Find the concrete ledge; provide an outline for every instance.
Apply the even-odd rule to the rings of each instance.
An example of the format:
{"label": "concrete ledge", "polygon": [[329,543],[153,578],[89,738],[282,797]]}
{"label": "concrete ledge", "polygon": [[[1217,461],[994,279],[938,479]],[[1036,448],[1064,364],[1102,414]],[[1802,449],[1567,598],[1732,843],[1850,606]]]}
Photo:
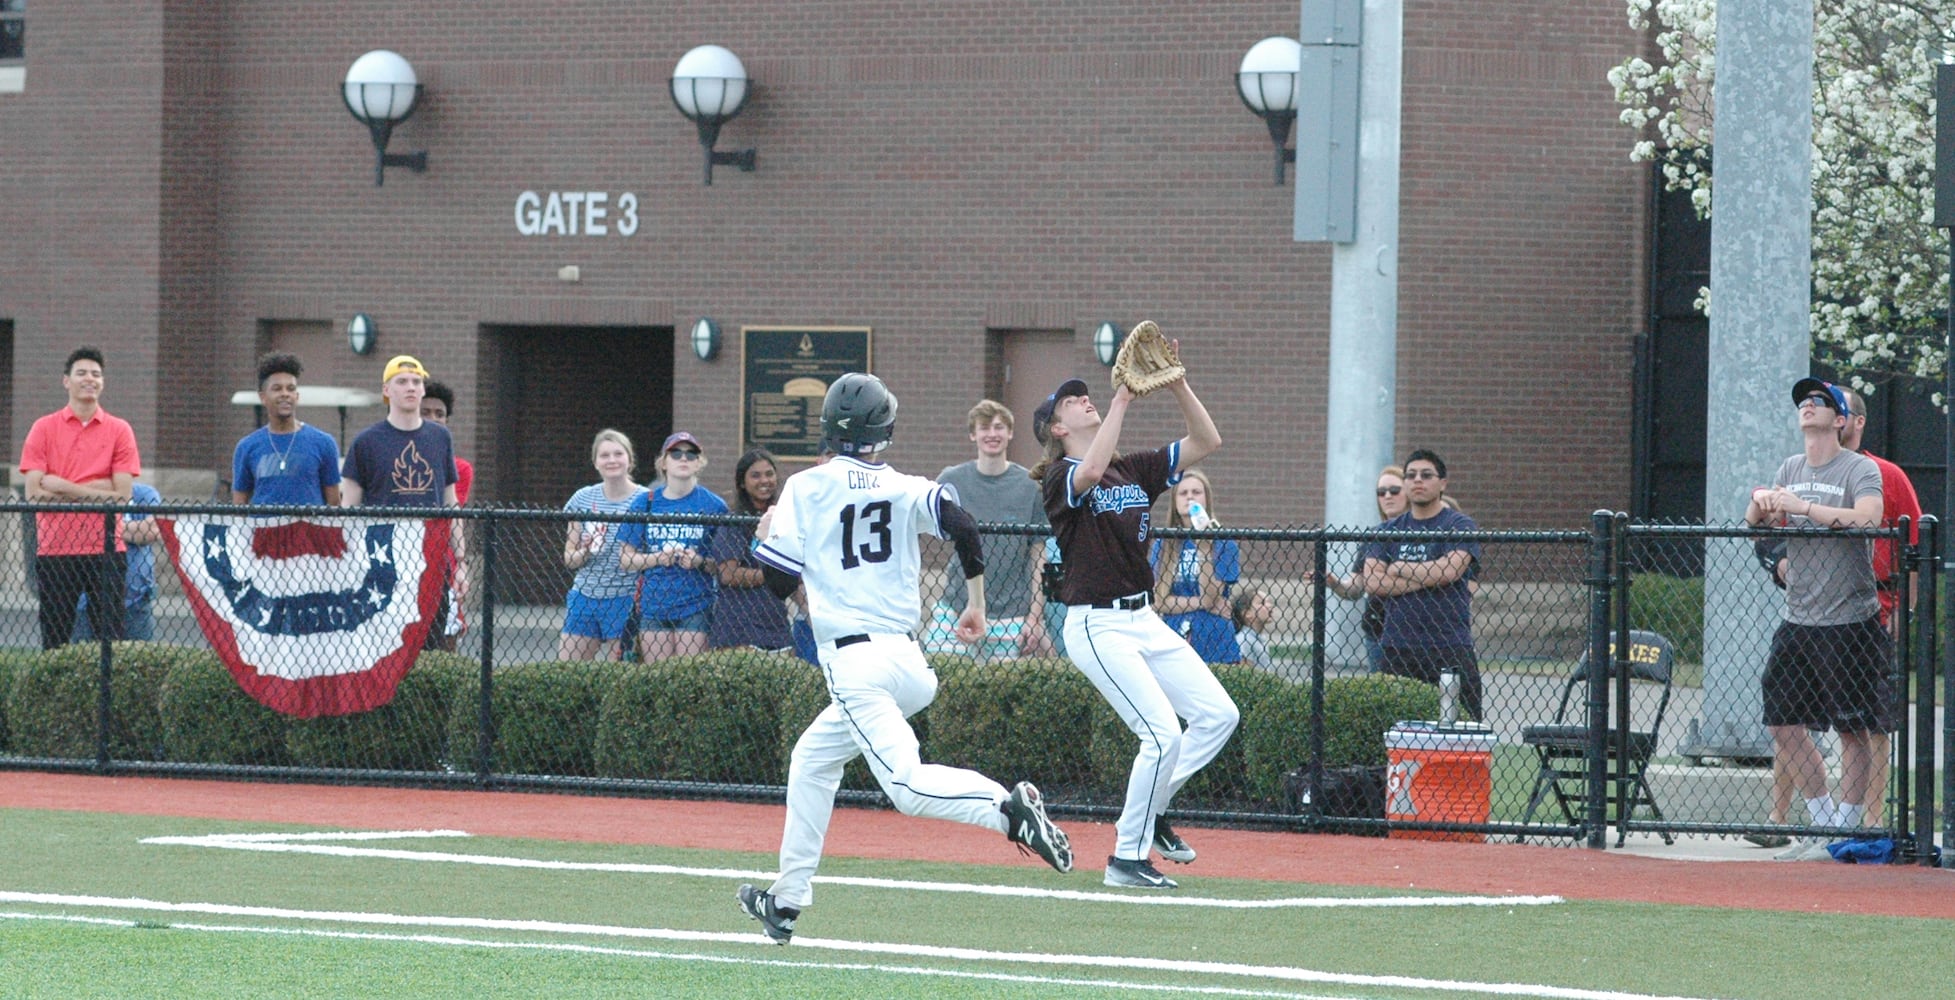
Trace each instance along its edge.
{"label": "concrete ledge", "polygon": [[1744,824],[1769,822],[1772,788],[1772,773],[1770,767],[1735,767],[1652,764],[1647,773],[1652,794],[1666,818],[1680,822],[1698,822]]}

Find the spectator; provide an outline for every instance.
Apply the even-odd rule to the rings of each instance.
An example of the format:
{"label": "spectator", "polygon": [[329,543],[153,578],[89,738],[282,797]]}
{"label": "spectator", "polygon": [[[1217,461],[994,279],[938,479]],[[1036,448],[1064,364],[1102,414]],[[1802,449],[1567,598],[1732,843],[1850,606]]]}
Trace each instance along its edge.
{"label": "spectator", "polygon": [[[1444,671],[1457,672],[1461,681],[1460,704],[1473,719],[1483,721],[1482,684],[1472,637],[1470,579],[1479,558],[1479,543],[1449,539],[1429,541],[1398,539],[1374,541],[1364,546],[1361,572],[1366,593],[1385,599],[1382,673],[1415,678],[1437,686]],[[1443,458],[1422,448],[1410,454],[1404,466],[1409,509],[1380,526],[1385,531],[1413,533],[1454,533],[1478,530],[1472,519],[1445,504],[1446,470]]]}
{"label": "spectator", "polygon": [[[342,506],[421,507],[458,506],[458,472],[448,428],[422,416],[421,403],[425,395],[428,375],[423,365],[414,357],[403,355],[390,359],[383,372],[382,397],[388,402],[388,417],[357,434],[348,451],[340,486]],[[425,635],[424,648],[453,648],[448,629],[450,590],[444,587],[440,606]],[[449,571],[463,563],[465,537],[450,520],[450,566],[430,568],[449,575],[448,584],[465,593],[466,577]]]}
{"label": "spectator", "polygon": [[[154,550],[150,547],[160,539],[160,533],[150,514],[132,513],[123,516],[123,534],[126,545],[124,620],[123,635],[125,639],[147,641],[154,639]],[[79,600],[72,642],[93,642],[97,637],[87,611],[88,595],[84,592]],[[146,483],[133,483],[131,503],[137,505],[156,505],[161,503],[160,494]]]}
{"label": "spectator", "polygon": [[1245,586],[1236,589],[1231,598],[1232,619],[1236,630],[1236,640],[1242,655],[1242,661],[1265,670],[1274,671],[1275,665],[1263,633],[1274,618],[1276,608],[1271,599],[1255,587]]}
{"label": "spectator", "polygon": [[[559,660],[571,661],[618,658],[632,609],[637,578],[620,567],[620,522],[571,521],[568,528],[563,557],[565,566],[577,573],[566,599],[566,619],[560,638]],[[632,480],[636,456],[629,437],[609,427],[597,433],[592,444],[592,461],[601,481],[578,489],[566,503],[563,510],[574,512],[623,513],[646,491]]]}
{"label": "spectator", "polygon": [[[451,530],[454,540],[448,572],[449,581],[439,613],[439,627],[431,630],[427,648],[453,650],[459,637],[465,630],[464,600],[467,590],[467,563],[456,556],[463,550],[467,524],[463,521],[451,521]],[[420,408],[423,419],[447,428],[455,406],[455,395],[451,387],[437,380],[428,379]],[[459,506],[469,502],[474,476],[472,463],[456,455],[456,499]]]}
{"label": "spectator", "polygon": [[[105,363],[101,350],[85,345],[68,354],[62,381],[68,405],[37,420],[26,437],[19,467],[25,478],[25,496],[31,503],[128,503],[134,480],[141,473],[139,452],[131,425],[101,408],[100,397],[105,385]],[[122,639],[126,550],[121,518],[112,518],[113,528],[106,527],[102,514],[49,512],[36,514],[36,578],[40,597],[39,628],[44,650],[67,643],[72,634],[81,595],[91,595],[90,615],[95,633],[111,639]],[[113,547],[104,544],[107,530],[114,531]]]}
{"label": "spectator", "polygon": [[[1031,571],[1043,546],[1042,536],[985,535],[983,541],[990,623],[987,636],[974,647],[956,642],[951,633],[964,608],[965,594],[962,586],[948,586],[934,607],[927,650],[973,650],[980,658],[999,658],[1020,655],[1048,655],[1053,651],[1042,614],[1032,614],[1035,593]],[[953,487],[958,503],[979,522],[1048,525],[1038,485],[1030,480],[1027,469],[1005,457],[1014,435],[1014,416],[1007,406],[985,398],[967,413],[968,435],[978,451],[976,459],[941,470],[936,481]]]}
{"label": "spectator", "polygon": [[[1233,539],[1155,539],[1151,560],[1156,578],[1154,600],[1164,622],[1187,640],[1206,663],[1235,663],[1243,658],[1235,637],[1230,600],[1231,589],[1240,577],[1239,546]],[[1209,477],[1198,468],[1184,471],[1171,496],[1168,527],[1200,530],[1221,525],[1214,518],[1214,496]]]}
{"label": "spectator", "polygon": [[[1385,602],[1383,598],[1367,594],[1364,589],[1362,573],[1363,551],[1361,547],[1349,575],[1341,578],[1327,571],[1325,575],[1326,586],[1339,597],[1348,600],[1364,599],[1364,608],[1360,626],[1367,654],[1367,665],[1374,674],[1383,668],[1382,636],[1384,627]],[[1379,474],[1375,489],[1377,506],[1381,524],[1403,514],[1408,507],[1409,499],[1405,492],[1404,470],[1398,465],[1387,465]],[[1450,498],[1446,498],[1451,508]]]}
{"label": "spectator", "polygon": [[[1895,729],[1894,692],[1889,674],[1893,658],[1893,643],[1882,623],[1872,550],[1866,539],[1795,536],[1787,537],[1783,569],[1786,603],[1761,682],[1764,721],[1774,740],[1775,770],[1781,767],[1805,802],[1813,825],[1858,828],[1864,816],[1875,765],[1876,736]],[[1842,448],[1841,438],[1855,415],[1844,391],[1820,379],[1799,379],[1792,392],[1805,449],[1782,462],[1772,487],[1754,489],[1745,517],[1747,524],[1841,529],[1877,527],[1885,511],[1881,472],[1875,461]],[[1831,727],[1840,732],[1841,770],[1838,798],[1828,794],[1826,768],[1808,729]],[[1774,857],[1787,861],[1831,859],[1822,839],[1801,838]]]}
{"label": "spectator", "polygon": [[261,358],[258,368],[258,396],[267,416],[267,424],[240,438],[234,449],[231,498],[235,504],[339,506],[341,473],[338,443],[328,433],[300,421],[296,416],[301,394],[298,380],[304,369],[299,357],[289,354],[268,354]]}
{"label": "spectator", "polygon": [[[706,651],[708,644],[708,620],[715,593],[715,565],[707,555],[712,528],[706,525],[632,521],[622,527],[620,566],[626,571],[643,573],[639,583],[640,655],[645,662]],[[707,515],[728,513],[726,503],[697,480],[707,463],[701,443],[690,432],[679,431],[666,438],[659,461],[664,483],[633,500],[628,512],[663,516],[676,514]]]}
{"label": "spectator", "polygon": [[[767,590],[761,564],[753,554],[755,534],[752,527],[740,529],[725,525],[714,532],[709,553],[718,566],[719,598],[712,611],[709,631],[712,648],[752,647],[770,650],[789,649],[794,643],[784,601]],[[742,455],[735,466],[735,513],[758,516],[772,508],[780,493],[780,478],[775,457],[765,449],[755,448]]]}

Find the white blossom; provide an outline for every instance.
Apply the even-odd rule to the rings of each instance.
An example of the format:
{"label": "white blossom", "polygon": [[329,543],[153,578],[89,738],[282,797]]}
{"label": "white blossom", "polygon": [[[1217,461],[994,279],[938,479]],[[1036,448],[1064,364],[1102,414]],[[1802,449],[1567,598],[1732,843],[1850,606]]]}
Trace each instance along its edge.
{"label": "white blossom", "polygon": [[[1947,238],[1933,226],[1934,68],[1955,45],[1955,0],[1816,0],[1814,31],[1813,233],[1811,327],[1815,351],[1864,391],[1890,375],[1930,378],[1939,386],[1946,357],[1944,318],[1949,294]],[[1716,0],[1624,0],[1630,26],[1650,33],[1658,59],[1630,56],[1607,73],[1627,127],[1638,133],[1629,150],[1632,161],[1659,163],[1667,188],[1687,191],[1699,215],[1708,219],[1711,209]],[[1711,297],[1705,288],[1696,302],[1707,314]]]}

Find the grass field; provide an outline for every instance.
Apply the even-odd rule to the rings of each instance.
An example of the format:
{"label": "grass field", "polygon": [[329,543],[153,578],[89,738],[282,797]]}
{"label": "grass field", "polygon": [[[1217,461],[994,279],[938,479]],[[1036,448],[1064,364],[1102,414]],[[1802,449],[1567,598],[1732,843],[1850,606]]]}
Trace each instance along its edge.
{"label": "grass field", "polygon": [[1197,877],[1174,896],[1139,896],[1101,889],[1096,865],[1063,877],[1041,869],[830,859],[792,947],[774,947],[733,904],[739,881],[767,881],[772,855],[459,836],[292,837],[301,827],[48,811],[0,811],[0,997],[815,997],[1009,997],[1238,996],[1347,998],[1487,996],[1777,998],[1943,995],[1955,972],[1945,921],[1557,900],[1553,897],[1503,900]]}

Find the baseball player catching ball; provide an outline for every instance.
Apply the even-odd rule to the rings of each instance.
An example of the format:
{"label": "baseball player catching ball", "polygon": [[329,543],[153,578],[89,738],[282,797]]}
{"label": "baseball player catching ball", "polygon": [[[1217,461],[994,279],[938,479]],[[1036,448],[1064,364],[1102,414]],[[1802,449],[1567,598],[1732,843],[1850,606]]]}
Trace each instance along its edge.
{"label": "baseball player catching ball", "polygon": [[[1030,474],[1042,483],[1046,508],[1061,549],[1063,572],[1059,598],[1066,606],[1064,634],[1066,652],[1140,740],[1104,881],[1107,886],[1170,889],[1177,885],[1150,864],[1150,846],[1178,864],[1193,861],[1197,854],[1162,818],[1174,793],[1220,752],[1239,720],[1239,710],[1200,657],[1150,606],[1155,579],[1149,559],[1150,507],[1189,468],[1214,451],[1221,441],[1210,416],[1181,376],[1168,383],[1186,419],[1187,436],[1156,450],[1115,457],[1123,419],[1136,394],[1126,383],[1118,384],[1104,416],[1095,407],[1082,380],[1068,378],[1034,413],[1034,433],[1045,448],[1044,459]],[[1185,733],[1177,716],[1189,720]]]}
{"label": "baseball player catching ball", "polygon": [[778,501],[757,525],[757,553],[770,590],[784,599],[802,584],[831,701],[801,735],[791,755],[779,875],[767,891],[743,883],[737,893],[742,908],[778,944],[788,943],[800,912],[813,901],[811,886],[845,765],[860,754],[892,802],[905,814],[954,820],[995,830],[1063,873],[1072,869],[1068,837],[1048,819],[1038,788],[1023,781],[1010,790],[976,771],[924,763],[908,717],[932,703],[938,681],[911,633],[921,616],[919,535],[927,531],[953,540],[966,577],[968,601],[954,631],[968,643],[986,635],[981,545],[976,521],[955,502],[954,491],[921,477],[902,474],[882,463],[880,455],[893,433],[898,401],[876,376],[853,372],[837,380],[826,394],[821,417],[825,462],[786,480]]}

